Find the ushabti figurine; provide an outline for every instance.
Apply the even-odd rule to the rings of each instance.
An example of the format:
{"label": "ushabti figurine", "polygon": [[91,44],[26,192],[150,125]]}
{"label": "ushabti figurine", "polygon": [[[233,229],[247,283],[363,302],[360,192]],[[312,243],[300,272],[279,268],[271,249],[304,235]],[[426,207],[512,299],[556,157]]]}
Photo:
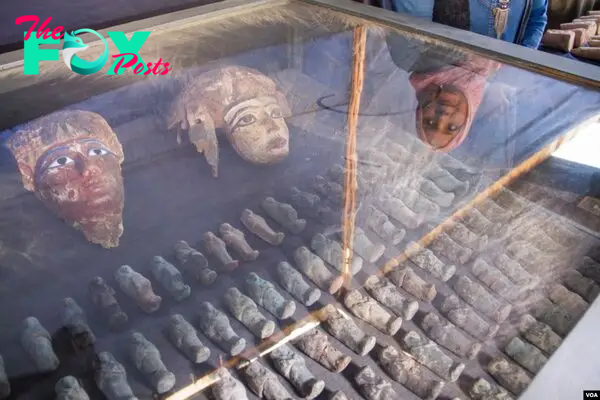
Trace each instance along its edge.
{"label": "ushabti figurine", "polygon": [[122,310],[115,296],[116,293],[114,289],[104,282],[103,278],[96,276],[90,282],[88,289],[92,302],[95,306],[99,308],[104,316],[108,321],[110,328],[114,330],[123,327],[128,321],[128,317]]}
{"label": "ushabti figurine", "polygon": [[279,380],[279,378],[259,361],[255,361],[243,370],[243,373],[248,387],[259,399],[270,400],[293,400],[293,397],[289,393],[285,387]]}
{"label": "ushabti figurine", "polygon": [[441,189],[437,184],[432,181],[428,179],[424,179],[420,186],[420,192],[425,195],[428,199],[432,201],[436,204],[441,207],[446,208],[451,206],[455,199],[455,194],[451,192],[447,192]]}
{"label": "ushabti figurine", "polygon": [[199,315],[199,327],[206,336],[223,350],[233,356],[237,355],[243,351],[246,345],[245,339],[238,336],[231,326],[228,318],[226,314],[217,309],[210,302],[202,302],[199,307],[198,311]]}
{"label": "ushabti figurine", "polygon": [[446,169],[436,164],[432,164],[426,171],[424,176],[432,181],[440,189],[446,192],[450,192],[454,193],[456,197],[460,197],[466,194],[469,188],[469,182],[459,180]]}
{"label": "ushabti figurine", "polygon": [[500,271],[505,275],[513,282],[520,286],[533,285],[535,282],[535,280],[519,263],[511,258],[507,255],[503,253],[498,253],[493,259],[492,264]]}
{"label": "ushabti figurine", "polygon": [[434,284],[426,282],[409,267],[399,267],[387,273],[387,277],[397,286],[400,287],[413,296],[422,301],[431,302],[437,294],[436,288]]}
{"label": "ushabti figurine", "polygon": [[267,243],[278,247],[283,241],[286,235],[282,232],[276,232],[269,226],[264,218],[254,213],[250,209],[245,209],[242,213],[240,219],[243,225],[251,232]]}
{"label": "ushabti figurine", "polygon": [[480,378],[474,381],[469,390],[469,394],[473,400],[513,400],[512,396],[502,388],[494,384],[489,383],[489,382],[482,378]]}
{"label": "ushabti figurine", "polygon": [[588,302],[593,302],[600,293],[600,287],[591,279],[585,277],[575,270],[569,270],[564,277],[564,283],[569,289],[583,297]]}
{"label": "ushabti figurine", "polygon": [[404,229],[398,228],[389,220],[388,216],[373,206],[369,206],[369,214],[366,219],[368,227],[370,228],[382,239],[389,242],[394,245],[399,244],[404,239],[406,232]]}
{"label": "ushabti figurine", "polygon": [[302,246],[296,249],[293,254],[294,260],[299,269],[317,286],[321,289],[331,294],[335,293],[343,286],[343,277],[334,275],[325,264],[323,260],[318,256],[310,251],[307,247]]}
{"label": "ushabti figurine", "polygon": [[267,197],[262,201],[261,206],[266,214],[293,233],[298,234],[303,231],[307,223],[305,219],[299,219],[297,211],[290,205],[286,203],[277,202],[273,197]]}
{"label": "ushabti figurine", "polygon": [[71,297],[63,299],[63,306],[61,316],[62,325],[66,328],[70,335],[73,343],[78,349],[83,349],[94,344],[96,339],[92,331],[87,322],[84,312],[75,301]]}
{"label": "ushabti figurine", "polygon": [[376,337],[367,335],[363,332],[350,317],[344,315],[334,306],[330,304],[323,308],[321,313],[325,329],[335,338],[359,355],[364,356],[370,352],[374,347],[376,343]]}
{"label": "ushabti figurine", "polygon": [[127,375],[124,366],[117,361],[111,353],[107,352],[102,352],[97,355],[94,363],[95,369],[95,382],[104,395],[109,400],[137,400],[132,391],[127,381]]}
{"label": "ushabti figurine", "polygon": [[216,400],[248,400],[247,393],[245,388],[242,382],[232,376],[228,369],[222,367],[218,369],[217,374],[219,378],[218,381],[211,386],[212,397]]}
{"label": "ushabti figurine", "polygon": [[440,310],[446,318],[472,336],[484,341],[488,340],[495,336],[499,328],[499,325],[490,325],[482,318],[470,307],[462,303],[456,295],[450,295],[445,298],[441,305]]}
{"label": "ushabti figurine", "polygon": [[403,337],[401,342],[404,349],[413,356],[422,364],[444,379],[455,382],[461,374],[465,367],[463,363],[456,362],[450,357],[443,352],[437,344],[425,337],[421,337],[416,331],[410,331]]}
{"label": "ushabti figurine", "polygon": [[402,323],[402,318],[395,316],[382,307],[372,298],[358,290],[351,290],[344,295],[344,305],[350,310],[352,314],[375,327],[377,329],[384,333],[392,336],[396,334],[400,328]]}
{"label": "ushabti figurine", "polygon": [[491,376],[498,381],[501,385],[512,393],[517,396],[521,395],[530,384],[531,383],[531,379],[525,370],[515,364],[508,361],[503,356],[499,356],[495,358],[488,364],[487,369]]}
{"label": "ushabti figurine", "polygon": [[270,353],[270,357],[276,370],[289,382],[304,399],[313,399],[320,395],[325,388],[325,384],[323,380],[316,379],[315,377],[305,365],[305,361],[301,355],[288,345],[284,344],[276,348]]}
{"label": "ushabti figurine", "polygon": [[174,387],[175,383],[175,375],[167,369],[162,361],[159,350],[139,332],[133,332],[129,339],[129,355],[132,362],[145,378],[152,386],[154,390],[160,394],[166,393]]}
{"label": "ushabti figurine", "polygon": [[152,261],[151,270],[156,281],[160,282],[166,291],[177,301],[181,301],[189,297],[191,293],[191,287],[185,284],[181,272],[174,266],[168,262],[161,256],[155,256]]}
{"label": "ushabti figurine", "polygon": [[497,192],[494,200],[497,204],[506,209],[515,212],[521,212],[526,207],[529,202],[527,199],[521,197],[514,192],[508,189],[504,188]]}
{"label": "ushabti figurine", "polygon": [[414,212],[401,200],[391,196],[386,193],[382,193],[379,203],[381,210],[390,217],[399,222],[407,229],[415,229],[421,225],[424,221],[424,217]]}
{"label": "ushabti figurine", "polygon": [[89,397],[84,388],[80,384],[77,378],[69,375],[62,378],[56,383],[54,388],[56,395],[56,400],[89,400]]}
{"label": "ushabti figurine", "polygon": [[600,264],[590,257],[585,256],[581,265],[577,268],[580,273],[584,276],[593,280],[600,285]]}
{"label": "ushabti figurine", "polygon": [[368,400],[398,400],[400,397],[394,390],[390,382],[384,379],[368,366],[364,366],[355,377],[355,381],[360,390],[361,394]]}
{"label": "ushabti figurine", "polygon": [[204,243],[207,253],[213,255],[223,266],[224,270],[229,272],[233,270],[239,266],[239,261],[232,258],[232,257],[227,250],[225,242],[209,231],[203,235],[203,239]]}
{"label": "ushabti figurine", "polygon": [[488,243],[488,234],[478,234],[471,231],[468,227],[463,224],[459,222],[455,222],[451,229],[448,231],[448,235],[456,242],[461,245],[466,247],[474,251],[483,251]]}
{"label": "ushabti figurine", "polygon": [[[381,244],[376,244],[371,241],[367,236],[365,232],[359,227],[355,227],[354,233],[353,244],[353,251],[361,257],[372,263],[374,263],[382,257],[385,251],[385,246]],[[342,232],[340,232],[341,237]]]}
{"label": "ushabti figurine", "polygon": [[477,208],[471,208],[463,217],[461,221],[469,230],[476,234],[481,235],[486,234],[492,236],[503,236],[506,232],[506,226],[502,223],[496,223],[492,222],[485,217]]}
{"label": "ushabti figurine", "polygon": [[445,321],[434,313],[430,312],[423,319],[421,326],[426,335],[431,339],[455,354],[462,358],[473,359],[478,354],[482,347],[480,343],[475,343],[464,335],[456,326],[449,322]]}
{"label": "ushabti figurine", "polygon": [[141,274],[135,271],[129,265],[123,265],[115,272],[115,280],[122,291],[128,296],[133,299],[144,312],[149,313],[157,311],[160,307],[162,301],[161,297],[155,294],[152,288],[151,282]]}
{"label": "ushabti figurine", "polygon": [[522,336],[537,347],[549,355],[554,353],[562,343],[562,338],[556,333],[546,324],[538,321],[532,316],[528,314],[524,314],[521,319],[518,328]]}
{"label": "ushabti figurine", "polygon": [[527,241],[513,241],[506,248],[507,255],[516,260],[529,272],[534,275],[538,275],[549,272],[548,267],[556,265],[555,257],[540,250]]}
{"label": "ushabti figurine", "polygon": [[456,273],[456,267],[453,265],[446,265],[430,250],[421,246],[415,242],[411,242],[408,246],[410,248],[416,248],[416,251],[410,251],[408,254],[409,259],[417,266],[445,282],[449,280]]}
{"label": "ushabti figurine", "polygon": [[220,235],[226,245],[230,246],[232,248],[241,256],[243,260],[248,261],[252,261],[257,259],[260,253],[258,250],[254,250],[248,243],[245,238],[244,233],[240,230],[235,228],[231,225],[227,223],[223,223],[220,227]]}
{"label": "ushabti figurine", "polygon": [[21,343],[25,351],[35,366],[38,372],[43,373],[51,372],[57,369],[59,365],[59,360],[52,347],[52,339],[49,333],[41,324],[37,318],[33,317],[28,317],[23,322],[23,330],[21,334]]}
{"label": "ushabti figurine", "polygon": [[9,397],[11,393],[11,389],[4,363],[3,357],[0,354],[0,399],[5,399]]}
{"label": "ushabti figurine", "polygon": [[511,212],[505,209],[492,200],[487,198],[476,207],[486,218],[492,222],[497,223],[505,223],[509,221],[511,217]]}
{"label": "ushabti figurine", "polygon": [[499,324],[502,322],[509,316],[512,306],[496,298],[487,291],[480,285],[463,274],[455,283],[454,288],[457,294],[468,304]]}
{"label": "ushabti figurine", "polygon": [[284,289],[304,305],[309,306],[318,301],[321,295],[321,291],[319,289],[313,288],[306,282],[300,273],[287,262],[285,261],[278,263],[276,271],[279,282]]}
{"label": "ushabti figurine", "polygon": [[[344,266],[344,251],[341,244],[334,240],[328,238],[321,234],[316,234],[311,241],[311,247],[319,257],[323,259],[326,262],[335,267],[338,271],[343,272]],[[358,255],[354,254],[350,266],[350,272],[353,276],[362,269],[363,261]]]}
{"label": "ushabti figurine", "polygon": [[177,349],[191,361],[197,364],[205,362],[210,357],[210,349],[201,342],[193,326],[180,314],[175,314],[170,317],[167,332],[168,337]]}
{"label": "ushabti figurine", "polygon": [[407,388],[424,400],[435,400],[440,394],[444,386],[445,382],[439,379],[430,372],[412,356],[402,351],[398,351],[394,346],[385,346],[378,349],[376,353],[378,363],[385,372],[394,380]]}
{"label": "ushabti figurine", "polygon": [[544,298],[537,303],[531,310],[532,315],[537,319],[551,327],[551,329],[564,338],[571,330],[577,322],[577,317],[567,310],[549,300]]}
{"label": "ushabti figurine", "polygon": [[320,217],[327,212],[327,207],[322,204],[321,198],[317,195],[313,193],[302,191],[296,187],[292,187],[291,192],[291,201],[295,207],[301,211],[311,217],[316,218]]}
{"label": "ushabti figurine", "polygon": [[391,283],[388,279],[384,277],[380,278],[375,275],[371,275],[365,282],[365,288],[370,295],[376,300],[385,306],[404,320],[411,320],[418,310],[419,306],[417,301],[411,300],[402,294],[395,285]]}
{"label": "ushabti figurine", "polygon": [[329,400],[349,400],[345,393],[341,391],[338,391],[330,394]]}
{"label": "ushabti figurine", "polygon": [[329,337],[319,329],[315,328],[302,336],[294,343],[297,348],[309,357],[317,362],[329,370],[336,373],[340,373],[349,365],[352,360],[351,357],[346,356],[340,351],[329,341]]}
{"label": "ushabti figurine", "polygon": [[323,177],[324,176],[317,175],[314,180],[313,183],[315,190],[335,204],[340,205],[342,204],[344,196],[344,187],[336,182],[333,182]]}
{"label": "ushabti figurine", "polygon": [[192,247],[185,241],[182,240],[175,243],[174,248],[176,257],[184,271],[188,273],[203,285],[210,285],[217,279],[217,273],[208,267],[208,262],[205,256],[200,252]]}
{"label": "ushabti figurine", "polygon": [[251,298],[259,305],[278,318],[282,320],[289,318],[293,315],[296,309],[295,301],[285,299],[271,282],[263,279],[255,273],[250,273],[247,278],[245,284],[246,291]]}
{"label": "ushabti figurine", "polygon": [[429,220],[427,221],[435,220],[440,213],[440,206],[435,203],[416,190],[409,188],[403,188],[398,196],[406,206],[418,215],[420,215],[423,220]]}
{"label": "ushabti figurine", "polygon": [[225,302],[231,314],[240,322],[252,333],[258,338],[263,339],[272,335],[276,327],[274,322],[267,319],[260,312],[255,302],[249,297],[244,295],[236,288],[232,287],[225,293]]}
{"label": "ushabti figurine", "polygon": [[445,232],[442,232],[436,236],[430,244],[429,248],[439,255],[443,255],[449,260],[454,263],[461,264],[461,265],[467,263],[473,254],[472,250],[464,247],[456,242]]}
{"label": "ushabti figurine", "polygon": [[548,296],[551,301],[560,306],[566,309],[573,315],[575,319],[579,319],[585,312],[590,305],[578,295],[570,291],[562,285],[556,284],[551,288]]}
{"label": "ushabti figurine", "polygon": [[492,292],[498,295],[508,301],[513,301],[519,296],[519,288],[512,283],[508,278],[497,269],[493,267],[481,258],[476,259],[471,267],[471,273],[480,281]]}
{"label": "ushabti figurine", "polygon": [[505,352],[515,361],[534,375],[538,373],[548,360],[537,347],[522,340],[518,337],[514,337],[505,348]]}

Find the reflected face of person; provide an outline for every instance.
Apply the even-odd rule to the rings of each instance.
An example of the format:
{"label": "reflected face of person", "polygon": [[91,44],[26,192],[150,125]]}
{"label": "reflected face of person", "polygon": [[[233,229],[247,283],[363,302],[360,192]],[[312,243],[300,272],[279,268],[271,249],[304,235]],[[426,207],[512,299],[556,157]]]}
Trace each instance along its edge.
{"label": "reflected face of person", "polygon": [[442,148],[449,144],[452,139],[459,134],[466,126],[468,118],[468,103],[466,97],[461,91],[454,87],[450,86],[440,86],[433,84],[423,89],[418,95],[417,122],[417,128],[422,139],[426,140],[429,145],[434,148]]}
{"label": "reflected face of person", "polygon": [[104,144],[96,139],[80,139],[58,145],[45,152],[37,162],[35,180],[35,189],[37,194],[47,206],[63,218],[72,221],[94,220],[106,215],[121,213],[123,205],[123,181],[118,157]]}

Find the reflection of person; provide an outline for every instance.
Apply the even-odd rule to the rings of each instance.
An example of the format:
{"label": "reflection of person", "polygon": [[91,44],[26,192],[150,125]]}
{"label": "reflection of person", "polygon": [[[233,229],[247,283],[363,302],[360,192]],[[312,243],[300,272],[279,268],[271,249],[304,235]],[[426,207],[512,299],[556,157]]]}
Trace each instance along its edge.
{"label": "reflection of person", "polygon": [[122,218],[124,198],[121,166],[124,156],[120,142],[106,121],[99,114],[83,111],[63,111],[46,116],[20,127],[6,142],[14,155],[21,173],[24,186],[28,191],[34,191],[37,197],[51,210],[57,215],[82,231],[88,240],[106,247],[116,247],[123,231]]}

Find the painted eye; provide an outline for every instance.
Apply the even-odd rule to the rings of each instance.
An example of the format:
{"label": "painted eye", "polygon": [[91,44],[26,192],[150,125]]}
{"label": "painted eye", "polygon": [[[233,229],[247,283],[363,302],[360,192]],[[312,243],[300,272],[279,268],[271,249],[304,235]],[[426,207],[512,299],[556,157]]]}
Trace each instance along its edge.
{"label": "painted eye", "polygon": [[458,129],[459,128],[455,125],[449,125],[448,130],[451,132],[456,132]]}
{"label": "painted eye", "polygon": [[74,160],[69,157],[65,156],[61,156],[51,163],[47,168],[48,170],[62,167],[74,163]]}
{"label": "painted eye", "polygon": [[90,157],[97,156],[102,156],[108,154],[109,152],[103,148],[92,148],[88,150],[88,156],[92,156]]}
{"label": "painted eye", "polygon": [[239,119],[238,126],[246,126],[254,123],[255,121],[256,123],[256,117],[255,119],[254,115],[248,114],[250,115],[243,116],[243,117]]}
{"label": "painted eye", "polygon": [[435,121],[433,119],[427,118],[429,119],[425,119],[425,121],[424,121],[427,126],[432,127],[435,125]]}
{"label": "painted eye", "polygon": [[282,109],[276,108],[272,110],[271,115],[272,118],[282,118],[283,116],[283,114],[281,110]]}

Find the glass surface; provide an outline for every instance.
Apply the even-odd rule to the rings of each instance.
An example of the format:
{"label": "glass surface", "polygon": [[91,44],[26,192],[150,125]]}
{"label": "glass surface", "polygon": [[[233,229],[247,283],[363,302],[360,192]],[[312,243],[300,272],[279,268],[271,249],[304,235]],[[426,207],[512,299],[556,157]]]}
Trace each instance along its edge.
{"label": "glass surface", "polygon": [[[534,374],[521,370],[523,383],[508,383],[489,373],[488,362],[499,355],[514,363],[506,348],[514,337],[535,340],[520,330],[523,315],[532,314],[566,336],[598,292],[600,264],[585,256],[597,248],[598,215],[584,210],[579,202],[597,186],[597,169],[551,158],[536,168],[555,141],[597,120],[600,93],[484,58],[475,53],[324,9],[295,2],[212,18],[196,18],[154,30],[139,54],[146,62],[168,61],[173,70],[164,76],[75,75],[61,62],[41,62],[39,76],[24,76],[21,64],[0,71],[2,166],[0,197],[0,350],[15,398],[49,398],[58,379],[74,374],[92,398],[103,398],[94,378],[100,352],[109,351],[126,369],[128,383],[137,398],[149,398],[156,389],[131,358],[131,334],[139,331],[159,349],[165,367],[176,375],[173,398],[200,390],[217,392],[221,386],[210,385],[211,372],[223,362],[245,383],[243,360],[269,347],[237,318],[225,299],[234,286],[260,303],[258,311],[277,326],[274,345],[299,332],[328,305],[333,305],[368,335],[358,347],[379,343],[366,357],[334,338],[331,321],[322,323],[330,344],[353,361],[339,373],[298,351],[315,379],[324,381],[323,398],[340,389],[351,399],[370,398],[468,398],[473,381],[480,377],[520,394]],[[203,330],[202,302],[209,302],[226,315],[233,331],[246,342],[241,358],[231,357]],[[167,326],[175,313],[192,323],[211,357],[196,366],[168,340]],[[24,319],[35,316],[50,334],[61,365],[52,372],[42,373],[25,349],[45,341],[39,330],[23,339]],[[95,336],[94,345],[78,350],[63,317],[64,298],[72,298],[81,307]],[[406,381],[379,366],[382,346],[406,350],[417,358]],[[260,362],[276,374],[294,399],[319,392],[320,383],[294,383],[284,378],[287,365],[297,377],[299,365],[286,362],[280,371],[270,353]],[[363,86],[352,85],[354,28],[367,28]],[[356,385],[356,376],[367,365],[391,386],[392,397],[369,397],[367,385]],[[116,330],[109,326],[123,320],[108,295],[102,308],[92,300],[90,285],[99,288],[97,276],[110,286],[128,322]],[[330,261],[311,277],[294,255],[302,245]],[[355,94],[361,92],[355,154],[346,152],[350,140],[348,106]],[[418,356],[419,349],[406,345],[413,332],[436,341],[444,355]],[[217,278],[213,283],[199,256],[173,249],[181,239],[205,255]],[[341,248],[345,229],[354,229],[352,265],[345,265]],[[262,293],[251,273],[272,282],[283,303],[272,292]],[[389,278],[396,293],[386,300],[374,287]],[[357,273],[334,295],[328,294],[342,284],[344,266]],[[346,174],[357,163],[357,189],[354,193]],[[93,45],[81,57],[94,60],[101,49]],[[183,287],[175,270],[154,258],[159,255],[182,272]],[[126,293],[127,284],[145,297],[138,302]],[[292,280],[282,261],[303,274]],[[126,264],[149,280],[130,278]],[[345,213],[344,204],[355,197],[354,212]],[[245,209],[264,217],[269,231]],[[241,247],[238,229],[252,249]],[[461,312],[449,306],[458,295]],[[429,249],[415,254],[415,241]],[[230,338],[227,346],[240,347],[239,340]],[[227,241],[228,260],[218,236]],[[537,351],[545,358],[551,355],[547,348]],[[246,385],[247,398],[257,398]],[[170,290],[162,281],[175,280]]]}

